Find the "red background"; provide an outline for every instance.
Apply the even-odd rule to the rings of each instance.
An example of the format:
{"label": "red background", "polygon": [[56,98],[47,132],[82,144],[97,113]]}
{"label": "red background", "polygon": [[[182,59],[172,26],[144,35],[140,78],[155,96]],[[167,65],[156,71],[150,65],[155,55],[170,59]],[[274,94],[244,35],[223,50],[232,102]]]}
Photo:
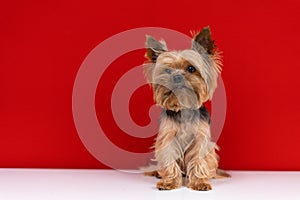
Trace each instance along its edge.
{"label": "red background", "polygon": [[[2,2],[0,8],[0,159],[0,167],[90,168],[108,168],[89,154],[79,139],[72,119],[72,89],[76,74],[83,60],[94,47],[114,34],[133,28],[148,26],[164,27],[188,34],[190,30],[197,30],[209,24],[218,47],[223,51],[224,66],[222,75],[226,89],[228,105],[225,126],[218,143],[221,147],[221,167],[227,169],[279,170],[300,170],[299,146],[300,142],[299,127],[300,111],[299,78],[300,66],[299,62],[300,42],[300,0],[264,0],[242,1],[238,0],[222,1],[133,1],[80,1],[68,0],[60,1],[54,0],[39,1],[29,0],[27,1],[10,1]],[[119,146],[130,151],[141,152],[147,151],[154,139],[135,139],[123,133],[115,124],[108,108],[112,89],[117,80],[132,67],[143,63],[144,49],[126,54],[115,61],[109,68],[99,83],[96,98],[96,106],[99,120],[110,139]],[[143,87],[134,94],[131,101],[130,112],[138,124],[147,123],[146,113],[152,97],[149,88]]]}

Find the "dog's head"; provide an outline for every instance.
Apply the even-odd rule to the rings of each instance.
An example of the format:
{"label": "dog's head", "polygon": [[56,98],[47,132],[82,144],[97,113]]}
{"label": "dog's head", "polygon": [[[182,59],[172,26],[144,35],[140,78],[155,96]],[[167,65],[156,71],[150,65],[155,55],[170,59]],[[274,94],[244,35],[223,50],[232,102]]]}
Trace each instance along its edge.
{"label": "dog's head", "polygon": [[203,103],[212,98],[213,93],[217,86],[217,78],[221,68],[221,62],[220,57],[213,40],[211,38],[210,28],[208,27],[202,29],[199,33],[194,34],[191,49],[187,49],[179,51],[168,51],[165,41],[156,41],[152,36],[147,36],[146,43],[147,50],[146,55],[148,61],[145,65],[145,73],[147,80],[153,88],[154,92],[154,100],[158,105],[167,110],[178,111],[182,109],[199,109]]}

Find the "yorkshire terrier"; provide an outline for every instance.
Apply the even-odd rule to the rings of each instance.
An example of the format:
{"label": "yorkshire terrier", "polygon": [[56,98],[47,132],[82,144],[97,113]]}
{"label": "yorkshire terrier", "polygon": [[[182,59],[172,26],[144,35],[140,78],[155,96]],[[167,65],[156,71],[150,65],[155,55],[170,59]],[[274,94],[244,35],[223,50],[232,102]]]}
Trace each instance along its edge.
{"label": "yorkshire terrier", "polygon": [[217,147],[215,143],[211,141],[210,124],[210,115],[208,109],[204,106],[204,102],[211,100],[214,92],[217,86],[217,78],[222,66],[220,55],[211,37],[210,27],[205,27],[199,32],[193,34],[191,49],[187,49],[179,51],[168,51],[166,44],[163,40],[159,41],[148,35],[145,43],[147,51],[145,56],[148,60],[144,66],[144,72],[148,82],[152,86],[154,93],[154,100],[162,109],[159,129],[155,144],[155,158],[157,165],[154,171],[144,173],[161,178],[156,187],[160,190],[168,190],[179,188],[182,184],[183,177],[187,178],[187,186],[192,189],[204,191],[212,189],[209,179],[213,178],[228,177],[227,173],[218,169],[218,156],[215,151]]}

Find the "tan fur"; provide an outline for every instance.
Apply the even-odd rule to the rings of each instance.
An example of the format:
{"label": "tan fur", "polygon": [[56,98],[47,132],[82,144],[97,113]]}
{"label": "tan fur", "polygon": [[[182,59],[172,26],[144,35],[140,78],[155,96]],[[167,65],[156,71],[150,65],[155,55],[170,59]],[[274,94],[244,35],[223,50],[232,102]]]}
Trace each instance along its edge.
{"label": "tan fur", "polygon": [[[214,92],[217,86],[217,77],[221,70],[222,65],[219,52],[215,50],[215,46],[210,36],[210,32],[209,28],[204,28],[195,38],[192,45],[194,49],[188,49],[181,51],[168,51],[165,42],[158,42],[149,35],[146,43],[148,63],[145,64],[145,75],[149,83],[153,88],[155,102],[167,113],[162,115],[159,130],[154,147],[155,149],[155,158],[157,165],[155,169],[144,174],[162,178],[157,184],[157,188],[161,190],[168,190],[180,187],[182,183],[182,174],[187,177],[187,186],[194,190],[208,190],[212,189],[209,179],[214,178],[226,177],[229,174],[218,170],[218,156],[215,151],[217,147],[215,143],[211,141],[211,137],[209,120],[198,113],[204,102],[211,99]],[[179,84],[174,81],[175,76],[180,76],[182,79]],[[191,65],[195,70],[192,72],[188,70]],[[204,46],[200,46],[202,41]],[[207,52],[214,53],[209,55]],[[167,111],[172,113],[168,115]]]}
{"label": "tan fur", "polygon": [[[182,109],[186,107],[190,109],[197,109],[206,101],[210,98],[209,94],[209,90],[206,83],[204,78],[202,76],[200,71],[195,72],[192,76],[190,73],[186,72],[186,68],[191,65],[196,66],[186,60],[187,50],[183,52],[167,52],[158,57],[156,66],[150,63],[145,66],[145,73],[148,80],[152,85],[154,89],[154,99],[157,104],[164,108],[171,110],[177,111]],[[168,68],[174,71],[174,73],[183,74],[187,82],[185,90],[181,90],[177,92],[176,89],[166,98],[166,94],[172,90],[172,86],[169,84],[171,81],[169,77],[165,74],[164,70]],[[214,80],[212,86],[211,90],[214,90],[216,86],[216,80]],[[189,54],[194,54],[192,50]],[[204,74],[206,73],[203,69],[202,72]],[[201,68],[200,63],[198,68]],[[202,97],[198,97],[199,94]]]}
{"label": "tan fur", "polygon": [[[215,144],[210,141],[209,126],[207,123],[202,123],[197,126],[188,123],[180,127],[172,121],[166,120],[167,121],[162,121],[155,145],[155,157],[159,165],[158,176],[162,177],[162,179],[159,183],[158,188],[161,189],[167,189],[171,187],[172,189],[179,187],[181,183],[181,178],[182,174],[186,174],[188,178],[188,187],[195,188],[199,181],[204,181],[208,188],[209,179],[217,176],[216,172],[218,165],[218,157],[215,151]],[[166,188],[163,188],[163,183],[168,185]],[[172,187],[169,184],[173,183]],[[194,132],[196,134],[189,134]]]}

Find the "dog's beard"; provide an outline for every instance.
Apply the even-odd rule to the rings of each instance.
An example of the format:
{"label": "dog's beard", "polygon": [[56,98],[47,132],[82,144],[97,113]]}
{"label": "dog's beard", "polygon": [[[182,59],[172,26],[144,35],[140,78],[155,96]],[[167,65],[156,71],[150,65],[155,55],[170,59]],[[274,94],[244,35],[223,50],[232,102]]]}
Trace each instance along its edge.
{"label": "dog's beard", "polygon": [[176,86],[168,86],[168,87],[161,85],[156,85],[155,88],[155,101],[162,107],[168,110],[171,110],[177,112],[180,110],[185,109],[198,109],[201,105],[199,100],[200,96],[199,95],[193,88],[194,87],[184,85]]}

